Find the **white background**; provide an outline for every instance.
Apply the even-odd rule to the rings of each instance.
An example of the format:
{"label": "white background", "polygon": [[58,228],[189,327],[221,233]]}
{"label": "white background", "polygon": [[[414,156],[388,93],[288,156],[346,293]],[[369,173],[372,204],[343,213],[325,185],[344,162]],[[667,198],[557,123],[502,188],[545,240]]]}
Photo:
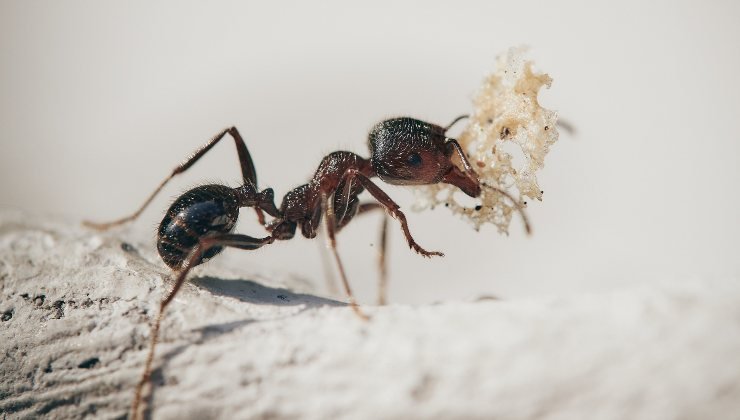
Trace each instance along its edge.
{"label": "white background", "polygon": [[[740,178],[740,53],[740,6],[732,1],[658,2],[446,2],[380,2],[358,6],[342,2],[117,2],[0,2],[0,206],[104,221],[131,213],[176,164],[224,126],[237,125],[255,159],[261,187],[272,186],[279,196],[308,179],[325,153],[342,148],[367,156],[366,133],[374,123],[390,116],[409,115],[440,124],[470,110],[470,100],[483,76],[493,69],[495,55],[515,45],[531,45],[530,57],[554,78],[553,88],[540,94],[542,104],[558,111],[579,130],[575,137],[562,134],[539,177],[546,199],[529,207],[535,235],[527,239],[517,224],[507,239],[490,228],[477,232],[445,210],[409,215],[411,230],[426,249],[445,251],[447,257],[428,261],[408,251],[396,223],[391,223],[391,300],[401,303],[473,298],[485,293],[506,297],[616,288],[658,279],[737,277],[740,273],[740,200],[736,189]],[[171,199],[190,186],[215,179],[236,186],[240,177],[233,143],[223,143],[171,186],[131,228],[154,240],[154,229]],[[317,243],[299,238],[254,252],[229,251],[222,262],[292,273],[324,287]],[[375,295],[374,246],[379,221],[371,217],[356,220],[339,237],[340,249],[361,302],[372,303]],[[414,198],[405,189],[387,187],[388,193],[407,209]],[[262,232],[253,222],[244,222],[239,230],[256,235]]]}

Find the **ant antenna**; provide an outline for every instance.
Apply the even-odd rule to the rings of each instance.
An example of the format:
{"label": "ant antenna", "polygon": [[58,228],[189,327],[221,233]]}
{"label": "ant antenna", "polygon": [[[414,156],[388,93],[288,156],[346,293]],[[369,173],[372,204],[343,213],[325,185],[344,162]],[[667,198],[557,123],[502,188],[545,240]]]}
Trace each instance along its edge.
{"label": "ant antenna", "polygon": [[448,125],[444,128],[444,133],[445,133],[451,129],[456,123],[462,120],[470,117],[470,115],[468,114],[464,114],[457,117]]}
{"label": "ant antenna", "polygon": [[497,192],[507,197],[515,206],[517,210],[520,214],[522,218],[523,222],[525,226],[525,230],[527,235],[531,235],[531,231],[532,232],[530,223],[525,211],[524,210],[522,205],[509,193],[502,189],[485,183],[481,183],[482,186],[489,189]]}

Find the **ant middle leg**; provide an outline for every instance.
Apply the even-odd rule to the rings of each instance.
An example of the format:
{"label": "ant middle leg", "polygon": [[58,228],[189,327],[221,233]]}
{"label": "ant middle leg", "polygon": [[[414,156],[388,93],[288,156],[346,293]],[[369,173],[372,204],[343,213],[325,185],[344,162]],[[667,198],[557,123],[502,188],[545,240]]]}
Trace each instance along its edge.
{"label": "ant middle leg", "polygon": [[327,239],[328,245],[334,256],[344,288],[349,300],[350,306],[357,315],[366,322],[370,318],[361,311],[354,297],[349,284],[344,267],[338,253],[336,243],[336,221],[335,221],[333,197],[329,197],[324,193],[321,194],[321,207],[324,218],[324,222],[326,226]]}
{"label": "ant middle leg", "polygon": [[360,203],[356,195],[362,192],[361,184],[354,182],[354,177],[346,177],[343,182],[340,182],[333,196],[333,200],[335,217],[335,230],[338,232],[352,220],[356,216],[376,210],[380,210],[383,217],[380,232],[379,245],[377,248],[377,260],[379,277],[378,290],[378,304],[383,306],[386,302],[387,276],[386,256],[386,246],[388,218],[383,206],[376,202]]}
{"label": "ant middle leg", "polygon": [[172,301],[180,290],[190,271],[201,259],[208,250],[214,247],[230,247],[248,250],[253,250],[275,241],[272,236],[261,238],[255,238],[240,234],[219,234],[200,239],[198,244],[193,248],[181,265],[171,291],[160,303],[159,311],[151,327],[150,334],[150,344],[143,373],[137,386],[131,408],[133,420],[140,418],[140,408],[144,386],[150,381],[153,361],[162,319],[166,308]]}
{"label": "ant middle leg", "polygon": [[[256,170],[250,154],[243,139],[236,128],[232,126],[221,131],[213,137],[205,145],[198,149],[188,158],[179,165],[173,169],[170,175],[164,179],[139,208],[131,215],[110,222],[102,223],[87,221],[83,221],[83,225],[98,230],[106,230],[136,219],[141,214],[154,198],[172,178],[188,169],[210,150],[223,138],[228,134],[234,139],[239,159],[243,180],[246,183],[250,183],[256,187],[257,183],[257,179]],[[265,225],[264,215],[261,209],[254,207],[261,225]]]}

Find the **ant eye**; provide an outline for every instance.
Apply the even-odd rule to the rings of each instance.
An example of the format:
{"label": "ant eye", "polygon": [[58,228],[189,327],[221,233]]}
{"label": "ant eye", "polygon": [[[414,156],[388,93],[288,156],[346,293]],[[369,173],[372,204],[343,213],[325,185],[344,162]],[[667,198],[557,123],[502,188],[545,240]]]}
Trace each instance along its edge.
{"label": "ant eye", "polygon": [[417,153],[413,153],[408,156],[406,160],[408,164],[414,167],[418,167],[422,165],[422,160],[421,156]]}

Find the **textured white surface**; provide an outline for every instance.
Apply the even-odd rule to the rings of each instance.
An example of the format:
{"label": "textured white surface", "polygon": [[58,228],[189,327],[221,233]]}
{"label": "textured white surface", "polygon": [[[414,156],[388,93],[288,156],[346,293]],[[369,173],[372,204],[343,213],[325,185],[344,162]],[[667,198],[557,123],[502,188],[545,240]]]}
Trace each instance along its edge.
{"label": "textured white surface", "polygon": [[[364,324],[343,304],[289,288],[252,272],[230,273],[219,268],[217,260],[195,271],[195,283],[185,288],[167,314],[155,364],[155,387],[150,401],[157,418],[396,418],[619,419],[734,418],[740,410],[740,287],[737,281],[653,284],[613,293],[503,301],[455,302],[426,306],[364,307],[373,319]],[[150,246],[119,232],[102,235],[81,229],[76,220],[48,220],[7,211],[0,215],[0,354],[0,413],[10,418],[95,416],[105,418],[125,416],[143,362],[149,317],[164,293],[168,273]]]}

